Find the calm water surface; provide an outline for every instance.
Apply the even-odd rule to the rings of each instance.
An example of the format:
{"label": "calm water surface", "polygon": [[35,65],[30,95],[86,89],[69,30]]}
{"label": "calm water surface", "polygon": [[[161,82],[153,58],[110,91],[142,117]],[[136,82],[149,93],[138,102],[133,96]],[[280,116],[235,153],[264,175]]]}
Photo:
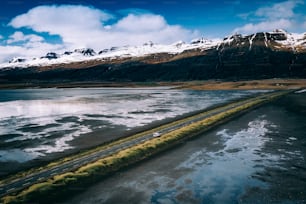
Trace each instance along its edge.
{"label": "calm water surface", "polygon": [[84,193],[69,199],[67,203],[81,204],[90,203],[152,203],[156,204],[197,203],[290,203],[306,203],[306,104],[306,94],[292,94],[280,100],[264,106],[250,112],[170,151],[159,155],[128,170],[120,172],[87,189],[84,189]]}
{"label": "calm water surface", "polygon": [[89,146],[96,145],[97,137],[107,137],[108,132],[112,132],[112,134],[119,134],[136,127],[140,127],[149,124],[154,121],[170,118],[217,104],[256,93],[253,91],[189,91],[175,90],[164,87],[157,88],[143,88],[139,89],[119,88],[104,88],[84,89],[80,88],[72,89],[35,89],[13,90],[0,90],[0,163],[12,162],[23,163],[57,153],[76,148],[83,143]]}

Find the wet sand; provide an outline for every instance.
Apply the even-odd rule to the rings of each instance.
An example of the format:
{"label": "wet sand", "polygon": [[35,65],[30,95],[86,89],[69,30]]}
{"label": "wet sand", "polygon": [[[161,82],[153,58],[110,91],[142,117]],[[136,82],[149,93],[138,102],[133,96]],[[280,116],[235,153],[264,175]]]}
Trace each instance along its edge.
{"label": "wet sand", "polygon": [[305,187],[306,183],[306,139],[305,135],[306,129],[306,93],[302,94],[291,94],[279,100],[256,109],[236,119],[218,127],[211,131],[183,144],[178,147],[158,155],[151,159],[111,176],[87,189],[83,189],[83,193],[68,199],[65,203],[188,203],[306,203],[306,197]]}

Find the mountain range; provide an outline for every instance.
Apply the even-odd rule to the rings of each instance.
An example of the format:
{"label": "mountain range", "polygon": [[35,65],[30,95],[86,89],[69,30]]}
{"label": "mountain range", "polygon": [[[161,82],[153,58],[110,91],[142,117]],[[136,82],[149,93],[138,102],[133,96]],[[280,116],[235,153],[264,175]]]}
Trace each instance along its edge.
{"label": "mountain range", "polygon": [[14,58],[8,62],[0,64],[0,83],[31,82],[57,82],[96,81],[100,82],[115,81],[125,82],[134,81],[177,81],[198,80],[217,79],[232,80],[274,78],[306,78],[306,33],[302,34],[293,34],[280,29],[272,32],[261,32],[244,36],[240,34],[235,34],[220,40],[210,40],[202,38],[186,43],[181,41],[170,45],[161,45],[150,42],[146,43],[141,46],[136,46],[114,47],[97,51],[89,48],[79,49],[62,53],[51,52],[39,58],[26,58],[18,57]]}

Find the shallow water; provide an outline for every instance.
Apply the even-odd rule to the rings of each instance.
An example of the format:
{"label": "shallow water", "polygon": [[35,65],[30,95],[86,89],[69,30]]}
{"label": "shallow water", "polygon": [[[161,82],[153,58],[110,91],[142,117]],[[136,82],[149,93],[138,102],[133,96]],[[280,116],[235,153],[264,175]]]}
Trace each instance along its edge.
{"label": "shallow water", "polygon": [[201,136],[165,153],[159,155],[128,170],[120,172],[87,189],[84,189],[84,193],[70,199],[65,203],[306,203],[306,139],[305,135],[306,129],[306,95],[292,95],[271,104],[266,105],[250,112]]}
{"label": "shallow water", "polygon": [[[85,89],[81,88],[67,89],[35,89],[13,90],[0,90],[0,162],[15,162],[22,163],[47,156],[56,153],[77,148],[80,143],[86,143],[87,147],[97,145],[96,141],[93,137],[107,137],[108,132],[119,135],[128,130],[150,124],[151,122],[173,117],[221,103],[255,93],[254,91],[192,91],[174,90],[167,87],[156,87],[154,88],[95,88]],[[81,138],[85,138],[78,142],[73,142]]]}

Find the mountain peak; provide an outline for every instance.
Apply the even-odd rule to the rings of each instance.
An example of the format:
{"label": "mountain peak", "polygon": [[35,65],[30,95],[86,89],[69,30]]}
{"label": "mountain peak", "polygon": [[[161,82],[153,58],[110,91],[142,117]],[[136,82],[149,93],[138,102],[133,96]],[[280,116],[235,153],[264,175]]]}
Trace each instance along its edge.
{"label": "mountain peak", "polygon": [[287,31],[283,29],[276,29],[271,32],[272,33],[280,33],[289,34],[288,31]]}
{"label": "mountain peak", "polygon": [[74,52],[83,54],[85,56],[92,56],[96,55],[96,52],[91,48],[82,48],[80,49],[75,49]]}
{"label": "mountain peak", "polygon": [[15,57],[8,62],[10,63],[21,63],[26,61],[26,59],[17,57]]}
{"label": "mountain peak", "polygon": [[209,42],[211,42],[211,40],[209,40],[203,37],[199,38],[198,38],[191,40],[191,44],[203,44]]}
{"label": "mountain peak", "polygon": [[150,41],[145,43],[144,42],[143,46],[149,46],[151,47],[155,44],[151,41]]}
{"label": "mountain peak", "polygon": [[59,55],[57,53],[53,52],[50,52],[45,55],[46,56],[41,57],[41,59],[45,58],[51,60],[51,59],[55,59],[59,58]]}

